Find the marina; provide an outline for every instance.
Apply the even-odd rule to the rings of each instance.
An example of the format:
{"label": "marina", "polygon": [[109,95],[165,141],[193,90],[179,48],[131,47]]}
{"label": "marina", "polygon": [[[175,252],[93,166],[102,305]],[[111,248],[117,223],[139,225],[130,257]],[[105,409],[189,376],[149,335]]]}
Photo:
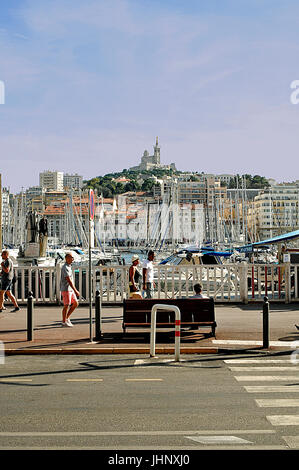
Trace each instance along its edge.
{"label": "marina", "polygon": [[[297,302],[299,298],[299,264],[259,265],[235,263],[235,264],[184,266],[155,265],[155,298],[165,298],[188,297],[194,294],[193,289],[194,283],[200,282],[206,295],[214,297],[215,302],[262,302],[265,295],[273,302]],[[25,304],[27,300],[28,292],[33,291],[35,302],[39,303],[60,304],[60,293],[59,288],[61,264],[49,267],[27,266],[18,266],[16,270],[17,280],[13,288],[15,294],[19,302]],[[100,292],[101,301],[105,304],[121,303],[128,295],[128,277],[129,265],[112,265],[106,266],[92,266],[92,298],[93,302],[96,291]],[[80,293],[80,303],[88,304],[90,300],[89,289],[89,268],[87,264],[73,268],[76,286]]]}
{"label": "marina", "polygon": [[[64,262],[66,253],[70,251],[74,259],[73,268],[76,288],[80,291],[80,303],[87,304],[94,301],[97,290],[103,304],[121,304],[128,296],[128,275],[132,254],[138,254],[140,261],[139,268],[142,272],[142,263],[147,257],[148,248],[154,249],[156,254],[154,276],[155,288],[153,297],[158,299],[187,298],[193,295],[193,287],[195,283],[200,283],[206,295],[214,298],[215,302],[239,302],[243,303],[263,301],[266,295],[271,301],[288,303],[298,301],[299,293],[299,267],[296,248],[287,249],[286,244],[298,238],[299,231],[292,232],[270,239],[228,249],[224,244],[216,243],[216,250],[209,243],[195,244],[169,241],[169,235],[161,242],[161,222],[160,210],[158,237],[133,243],[116,243],[116,239],[100,240],[96,222],[91,245],[77,246],[71,245],[49,246],[47,232],[43,234],[37,229],[38,217],[33,213],[36,221],[34,232],[28,221],[31,214],[27,215],[26,229],[22,238],[27,241],[18,248],[9,248],[9,252],[15,268],[16,280],[13,291],[19,303],[26,303],[28,292],[32,292],[36,303],[60,304],[60,293],[59,288],[61,268]],[[279,251],[283,244],[284,250],[284,260]],[[84,239],[89,240],[87,231]]]}
{"label": "marina", "polygon": [[139,267],[140,273],[149,249],[155,250],[154,297],[159,299],[192,297],[194,284],[200,283],[205,294],[219,303],[239,302],[243,303],[263,301],[266,295],[271,301],[288,303],[297,301],[299,296],[299,251],[295,248],[299,235],[297,230],[261,240],[254,229],[250,231],[249,218],[251,203],[246,200],[246,191],[240,189],[233,198],[226,200],[216,199],[214,192],[206,204],[178,204],[177,191],[172,184],[170,192],[163,195],[157,203],[133,203],[128,196],[120,196],[109,203],[102,196],[92,193],[93,214],[91,219],[91,195],[88,199],[85,194],[74,195],[72,190],[68,192],[65,204],[57,203],[57,209],[60,216],[60,226],[47,220],[47,210],[42,214],[35,211],[26,211],[26,197],[16,199],[12,219],[14,230],[8,225],[3,233],[4,247],[8,248],[16,273],[16,282],[12,288],[19,303],[25,303],[29,292],[33,292],[35,303],[60,304],[59,286],[61,269],[67,252],[72,253],[75,284],[80,293],[80,303],[87,304],[94,301],[97,291],[103,304],[121,304],[128,296],[128,274],[133,254],[138,254],[140,261]]}

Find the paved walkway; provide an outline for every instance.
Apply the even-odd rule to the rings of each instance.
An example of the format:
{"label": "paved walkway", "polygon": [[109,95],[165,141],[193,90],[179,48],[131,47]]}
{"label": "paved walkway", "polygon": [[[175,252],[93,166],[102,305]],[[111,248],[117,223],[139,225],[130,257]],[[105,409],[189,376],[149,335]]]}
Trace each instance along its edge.
{"label": "paved walkway", "polygon": [[[149,330],[129,329],[124,337],[122,333],[122,307],[104,307],[102,311],[102,339],[98,341],[90,341],[89,306],[80,306],[71,317],[74,328],[61,328],[61,307],[55,306],[34,306],[34,322],[35,328],[32,342],[27,340],[27,307],[23,306],[19,312],[11,313],[12,307],[6,304],[7,310],[0,313],[0,349],[4,343],[5,354],[48,354],[53,353],[57,354],[110,353],[134,353],[149,354],[150,340]],[[210,330],[183,330],[181,336],[181,353],[214,353],[233,350],[263,350],[263,323],[262,304],[249,305],[215,304],[217,325],[216,338],[206,337],[203,333]],[[299,304],[270,304],[270,346],[267,350],[282,350],[299,349],[299,332],[294,325],[299,323]],[[174,353],[174,333],[158,330],[156,344],[156,354]],[[95,332],[95,326],[93,321],[92,330],[93,336]]]}

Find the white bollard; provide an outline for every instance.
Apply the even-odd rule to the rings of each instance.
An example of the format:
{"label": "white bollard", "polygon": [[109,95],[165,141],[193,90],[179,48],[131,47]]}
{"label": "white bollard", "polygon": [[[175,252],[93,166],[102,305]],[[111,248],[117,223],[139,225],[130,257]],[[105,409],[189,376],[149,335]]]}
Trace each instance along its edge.
{"label": "white bollard", "polygon": [[171,310],[175,312],[175,361],[180,361],[180,335],[181,315],[180,310],[177,306],[162,304],[156,304],[152,307],[151,314],[151,322],[150,345],[150,357],[154,357],[155,355],[156,328],[156,318],[157,310],[167,310],[167,311]]}

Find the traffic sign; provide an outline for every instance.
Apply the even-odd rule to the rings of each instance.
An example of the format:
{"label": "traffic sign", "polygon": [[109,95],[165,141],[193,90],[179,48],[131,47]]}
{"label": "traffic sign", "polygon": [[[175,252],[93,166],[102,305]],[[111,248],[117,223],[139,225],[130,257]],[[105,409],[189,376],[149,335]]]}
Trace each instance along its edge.
{"label": "traffic sign", "polygon": [[90,190],[89,197],[89,205],[90,219],[93,220],[94,218],[95,209],[94,196],[94,192],[91,188]]}

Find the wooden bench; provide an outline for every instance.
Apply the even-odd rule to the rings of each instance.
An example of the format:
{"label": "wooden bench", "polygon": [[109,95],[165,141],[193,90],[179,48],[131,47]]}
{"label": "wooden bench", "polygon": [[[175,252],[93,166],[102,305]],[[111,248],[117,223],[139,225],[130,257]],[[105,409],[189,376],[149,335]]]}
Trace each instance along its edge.
{"label": "wooden bench", "polygon": [[[202,299],[197,299],[188,298],[184,299],[127,299],[123,301],[123,321],[122,326],[125,335],[127,327],[151,327],[151,313],[152,307],[156,304],[162,304],[175,305],[180,309],[181,315],[181,328],[190,327],[196,329],[200,327],[210,327],[211,331],[210,336],[216,337],[215,332],[216,327],[214,302],[214,298]],[[172,311],[157,310],[156,322],[157,328],[171,328],[175,326],[175,313]]]}

